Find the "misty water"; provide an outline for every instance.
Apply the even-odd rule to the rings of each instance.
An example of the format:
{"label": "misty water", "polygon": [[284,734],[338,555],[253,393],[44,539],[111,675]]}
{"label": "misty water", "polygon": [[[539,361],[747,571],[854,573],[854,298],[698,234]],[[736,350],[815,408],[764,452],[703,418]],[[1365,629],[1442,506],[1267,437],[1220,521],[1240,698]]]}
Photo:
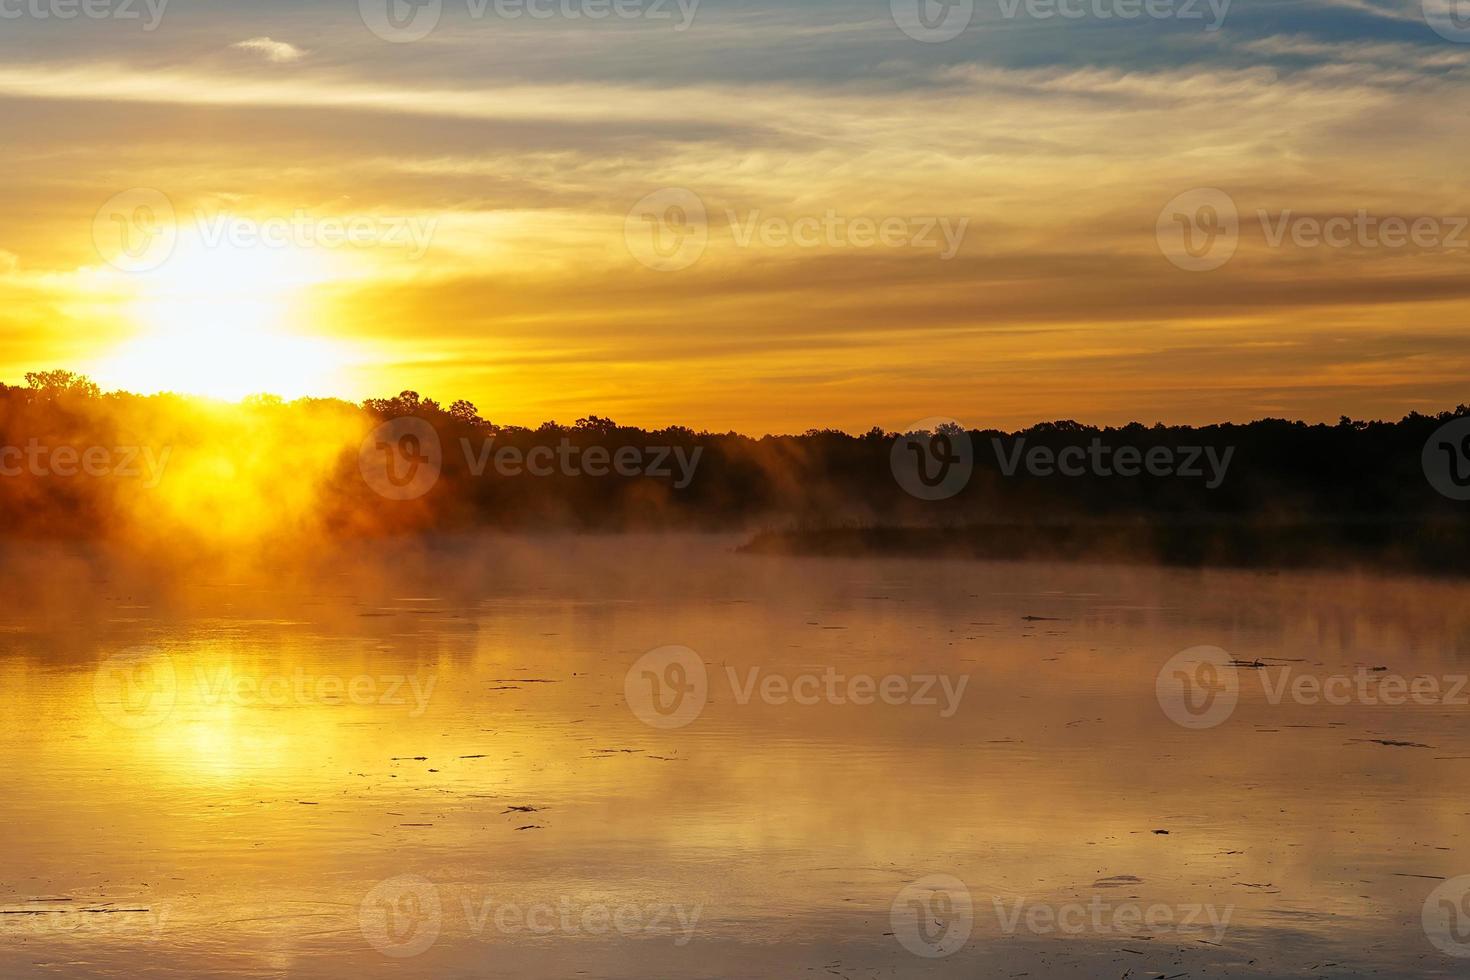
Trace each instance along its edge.
{"label": "misty water", "polygon": [[[1470,775],[1470,588],[1451,582],[1355,573],[1282,573],[881,559],[836,560],[740,555],[735,538],[484,538],[420,547],[375,545],[299,568],[153,571],[117,555],[12,549],[5,562],[12,593],[0,617],[0,822],[10,834],[0,889],[0,977],[864,977],[1459,976],[1470,953],[1466,775]],[[1203,685],[1170,699],[1182,677]]]}

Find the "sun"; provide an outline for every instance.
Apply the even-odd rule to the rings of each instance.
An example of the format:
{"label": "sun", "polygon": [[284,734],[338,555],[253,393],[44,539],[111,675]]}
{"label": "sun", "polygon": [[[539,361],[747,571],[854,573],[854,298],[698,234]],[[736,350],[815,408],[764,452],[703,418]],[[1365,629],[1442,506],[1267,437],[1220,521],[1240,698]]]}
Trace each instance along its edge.
{"label": "sun", "polygon": [[127,276],[124,316],[139,332],[94,367],[92,373],[102,385],[138,392],[173,391],[234,401],[254,393],[269,393],[288,398],[326,394],[339,389],[342,372],[348,367],[353,352],[344,342],[310,334],[307,319],[312,288],[334,278],[336,270],[320,250],[259,242],[243,245],[223,241],[207,242],[198,234],[181,231],[175,251],[159,268]]}

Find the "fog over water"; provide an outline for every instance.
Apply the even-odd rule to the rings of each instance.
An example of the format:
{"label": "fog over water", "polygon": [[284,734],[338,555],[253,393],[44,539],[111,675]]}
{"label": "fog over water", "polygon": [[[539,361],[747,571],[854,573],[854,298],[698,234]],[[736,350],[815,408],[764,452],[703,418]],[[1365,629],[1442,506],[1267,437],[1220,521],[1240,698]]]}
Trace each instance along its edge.
{"label": "fog over water", "polygon": [[[1142,567],[752,556],[722,537],[482,537],[415,545],[375,543],[298,573],[154,576],[82,548],[8,555],[16,596],[0,620],[0,744],[10,783],[0,803],[4,825],[24,828],[0,879],[0,975],[11,976],[440,976],[997,976],[1454,976],[1459,966],[1429,935],[1462,897],[1452,879],[1470,872],[1463,788],[1470,604],[1464,586],[1409,578],[1164,570]],[[1170,660],[1200,646],[1217,647],[1240,665]],[[1205,685],[1171,698],[1176,677]],[[1435,935],[1454,947],[1458,918]]]}

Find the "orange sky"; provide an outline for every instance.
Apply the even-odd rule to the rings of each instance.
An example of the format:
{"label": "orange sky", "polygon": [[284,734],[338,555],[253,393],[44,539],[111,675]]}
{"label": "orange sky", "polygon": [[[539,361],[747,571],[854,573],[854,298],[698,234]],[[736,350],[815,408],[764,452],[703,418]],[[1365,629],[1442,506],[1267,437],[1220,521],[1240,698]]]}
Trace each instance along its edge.
{"label": "orange sky", "polygon": [[[354,11],[168,9],[154,31],[115,22],[20,22],[0,56],[4,226],[0,228],[0,380],[52,366],[86,370],[105,386],[239,396],[255,390],[365,397],[411,387],[446,402],[465,396],[496,422],[528,424],[595,413],[635,425],[679,424],[754,432],[900,425],[935,415],[1006,428],[1067,416],[1094,423],[1399,416],[1465,402],[1469,233],[1455,221],[1470,211],[1463,175],[1468,46],[1449,42],[1395,5],[1325,2],[1290,23],[1239,3],[1218,32],[1176,23],[1012,20],[980,4],[966,33],[941,45],[915,41],[896,28],[887,6],[705,4],[692,22],[469,19],[449,5],[432,34],[411,44],[381,40]],[[1355,231],[1337,246],[1301,237],[1301,223],[1358,215],[1428,221],[1419,240],[1393,245]],[[1239,221],[1229,261],[1207,269],[1234,238],[1210,239],[1198,188],[1218,188]]]}

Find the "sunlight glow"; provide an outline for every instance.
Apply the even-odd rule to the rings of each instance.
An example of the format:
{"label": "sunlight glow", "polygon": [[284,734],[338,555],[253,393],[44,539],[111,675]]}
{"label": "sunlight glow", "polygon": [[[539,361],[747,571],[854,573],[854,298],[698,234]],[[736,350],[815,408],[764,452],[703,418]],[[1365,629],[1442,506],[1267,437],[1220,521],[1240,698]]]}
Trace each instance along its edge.
{"label": "sunlight glow", "polygon": [[159,269],[127,277],[131,298],[124,303],[125,317],[140,329],[140,334],[97,364],[95,374],[104,385],[145,392],[170,391],[233,400],[265,391],[288,398],[322,394],[334,390],[353,351],[341,342],[308,334],[305,319],[310,288],[335,278],[331,258],[317,250],[203,241],[199,234],[184,231],[174,254]]}

